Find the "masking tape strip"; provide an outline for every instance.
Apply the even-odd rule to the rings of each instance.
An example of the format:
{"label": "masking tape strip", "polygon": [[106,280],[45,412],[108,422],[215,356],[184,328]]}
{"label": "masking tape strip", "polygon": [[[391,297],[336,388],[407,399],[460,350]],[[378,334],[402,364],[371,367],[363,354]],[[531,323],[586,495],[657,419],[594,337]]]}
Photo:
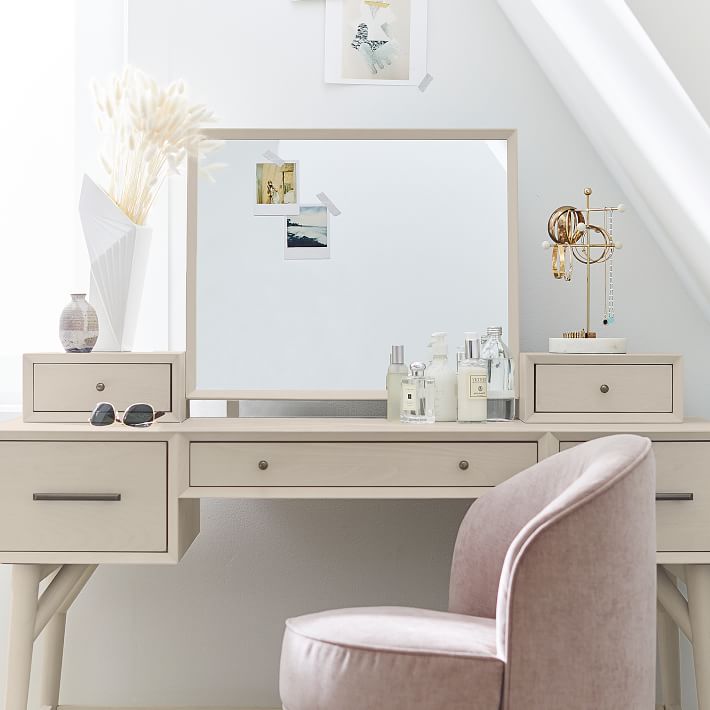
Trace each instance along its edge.
{"label": "masking tape strip", "polygon": [[262,154],[267,160],[279,166],[284,165],[285,161],[283,160],[276,154],[270,150],[268,150]]}
{"label": "masking tape strip", "polygon": [[428,87],[433,80],[432,74],[427,73],[424,77],[420,83],[418,87],[420,92],[424,92]]}
{"label": "masking tape strip", "polygon": [[324,205],[333,216],[337,216],[341,214],[341,212],[328,196],[323,192],[316,194],[317,199]]}

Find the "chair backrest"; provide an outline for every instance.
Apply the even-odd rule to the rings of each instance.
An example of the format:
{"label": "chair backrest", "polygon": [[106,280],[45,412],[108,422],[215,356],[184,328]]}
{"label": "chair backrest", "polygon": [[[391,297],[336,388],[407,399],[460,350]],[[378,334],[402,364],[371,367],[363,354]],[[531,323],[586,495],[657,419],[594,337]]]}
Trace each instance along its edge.
{"label": "chair backrest", "polygon": [[500,485],[472,505],[461,526],[455,547],[450,590],[450,610],[459,613],[496,618],[498,655],[506,662],[503,710],[554,710],[558,708],[653,707],[654,698],[655,646],[655,469],[650,440],[623,434],[591,441],[549,458]]}

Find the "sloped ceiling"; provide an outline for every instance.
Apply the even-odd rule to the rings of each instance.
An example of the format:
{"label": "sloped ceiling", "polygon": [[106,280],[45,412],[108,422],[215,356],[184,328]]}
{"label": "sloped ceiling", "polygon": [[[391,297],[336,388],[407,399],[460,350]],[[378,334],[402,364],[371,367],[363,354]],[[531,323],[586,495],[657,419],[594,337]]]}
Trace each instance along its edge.
{"label": "sloped ceiling", "polygon": [[633,204],[687,289],[710,319],[710,223],[703,210],[710,197],[710,131],[709,127],[627,4],[612,0],[497,0],[514,27]]}

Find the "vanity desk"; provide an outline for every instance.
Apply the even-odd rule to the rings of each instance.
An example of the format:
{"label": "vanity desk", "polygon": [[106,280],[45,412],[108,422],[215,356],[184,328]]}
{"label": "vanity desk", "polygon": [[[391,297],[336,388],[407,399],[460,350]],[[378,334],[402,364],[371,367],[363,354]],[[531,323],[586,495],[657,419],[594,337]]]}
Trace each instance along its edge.
{"label": "vanity desk", "polygon": [[[353,499],[358,498],[477,498],[505,479],[541,459],[587,439],[622,432],[634,432],[653,439],[658,467],[657,540],[658,560],[688,582],[690,603],[687,607],[664,570],[658,591],[675,620],[662,611],[660,632],[676,629],[675,622],[692,635],[700,694],[710,673],[710,483],[705,471],[710,455],[710,423],[701,421],[632,425],[507,423],[408,425],[373,419],[206,419],[160,424],[140,432],[117,426],[95,429],[86,424],[6,422],[0,429],[0,562],[14,564],[8,677],[5,710],[26,710],[33,641],[42,633],[46,660],[42,671],[41,706],[58,704],[66,612],[98,564],[175,564],[199,533],[199,502],[201,498]],[[677,632],[675,646],[669,634],[662,649],[667,683],[677,683]],[[55,576],[38,602],[38,584],[51,573]]]}
{"label": "vanity desk", "polygon": [[[681,363],[678,355],[554,356],[519,353],[517,226],[517,133],[513,130],[378,130],[210,129],[206,138],[224,141],[217,158],[227,164],[215,184],[199,183],[196,159],[188,164],[186,353],[93,353],[86,355],[27,355],[24,361],[24,419],[0,424],[0,563],[13,564],[7,687],[4,710],[26,710],[34,641],[41,635],[44,648],[40,704],[58,706],[66,613],[98,564],[177,564],[199,533],[201,498],[360,499],[475,499],[534,463],[587,439],[630,432],[652,439],[658,464],[657,542],[661,686],[665,709],[680,708],[678,626],[693,643],[700,710],[710,710],[710,431],[710,422],[683,419]],[[390,344],[403,343],[408,362],[421,357],[428,333],[445,330],[456,337],[482,321],[502,327],[519,370],[520,422],[403,424],[378,418],[187,418],[191,400],[381,401]],[[86,423],[92,407],[103,399],[119,409],[141,400],[169,413],[148,429],[133,430],[125,426],[93,427]],[[255,167],[311,205],[296,219],[265,215],[268,205],[253,209]],[[407,309],[402,284],[426,286],[426,296]],[[326,215],[318,200],[327,188],[327,202],[339,212]],[[688,583],[689,601],[678,591],[678,578]],[[41,581],[52,577],[39,597]]]}

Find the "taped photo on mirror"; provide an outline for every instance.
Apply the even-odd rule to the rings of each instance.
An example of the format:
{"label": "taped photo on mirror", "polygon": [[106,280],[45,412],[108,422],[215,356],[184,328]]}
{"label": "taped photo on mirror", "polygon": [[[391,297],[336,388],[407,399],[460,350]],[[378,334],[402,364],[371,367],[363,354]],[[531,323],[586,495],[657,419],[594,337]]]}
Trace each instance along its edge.
{"label": "taped photo on mirror", "polygon": [[284,256],[285,260],[312,259],[329,259],[331,251],[330,217],[326,206],[322,204],[301,205],[299,214],[285,217],[284,244]]}
{"label": "taped photo on mirror", "polygon": [[426,60],[427,44],[427,0],[326,0],[325,59],[325,82],[330,83],[397,85],[419,85],[427,72]]}
{"label": "taped photo on mirror", "polygon": [[299,215],[299,173],[298,162],[292,161],[279,164],[272,162],[257,162],[255,170],[256,184],[254,215]]}

